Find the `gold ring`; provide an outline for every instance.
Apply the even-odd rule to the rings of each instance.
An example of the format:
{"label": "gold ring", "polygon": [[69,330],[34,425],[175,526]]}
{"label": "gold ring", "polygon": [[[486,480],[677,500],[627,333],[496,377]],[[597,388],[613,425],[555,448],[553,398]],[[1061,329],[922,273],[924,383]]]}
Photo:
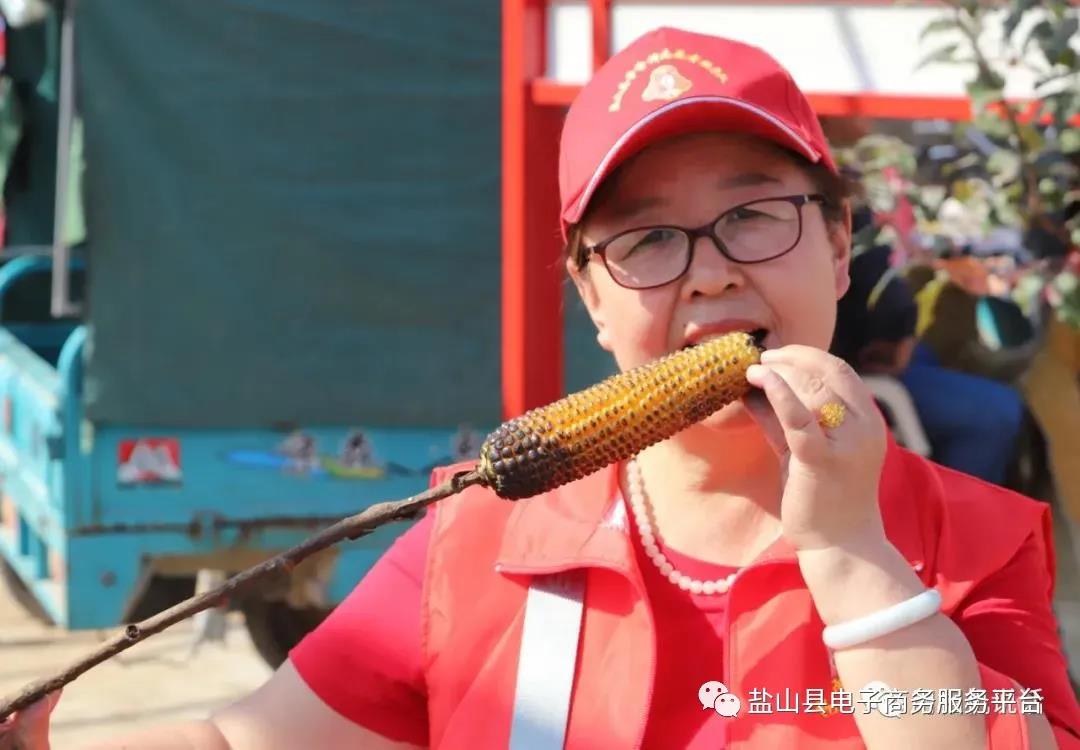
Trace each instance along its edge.
{"label": "gold ring", "polygon": [[818,423],[825,429],[836,429],[843,423],[846,417],[846,407],[844,403],[837,401],[833,401],[822,406],[819,412]]}

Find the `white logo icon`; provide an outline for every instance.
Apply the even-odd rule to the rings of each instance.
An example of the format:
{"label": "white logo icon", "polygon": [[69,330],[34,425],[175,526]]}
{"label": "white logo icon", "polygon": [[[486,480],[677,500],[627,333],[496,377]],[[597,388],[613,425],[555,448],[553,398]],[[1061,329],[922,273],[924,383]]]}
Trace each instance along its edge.
{"label": "white logo icon", "polygon": [[903,694],[893,690],[886,684],[880,681],[873,681],[864,686],[860,692],[862,696],[860,702],[866,704],[867,712],[876,710],[885,717],[895,718],[904,713]]}
{"label": "white logo icon", "polygon": [[716,681],[709,681],[704,683],[699,687],[698,698],[703,709],[713,709],[718,696],[729,692],[727,687],[723,683]]}
{"label": "white logo icon", "polygon": [[736,717],[741,709],[741,702],[737,695],[730,693],[719,695],[714,705],[714,710],[721,716],[731,718]]}
{"label": "white logo icon", "polygon": [[741,708],[741,702],[737,695],[729,692],[727,687],[723,683],[716,681],[709,681],[704,683],[699,687],[698,698],[703,709],[712,709],[720,716],[731,718],[737,716]]}

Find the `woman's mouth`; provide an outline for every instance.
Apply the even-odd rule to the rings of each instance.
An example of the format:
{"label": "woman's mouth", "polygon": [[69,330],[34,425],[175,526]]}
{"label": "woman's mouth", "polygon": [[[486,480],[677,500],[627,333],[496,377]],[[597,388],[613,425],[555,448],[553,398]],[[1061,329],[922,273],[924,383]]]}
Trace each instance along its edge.
{"label": "woman's mouth", "polygon": [[[760,348],[765,349],[765,341],[769,333],[768,329],[761,327],[759,328],[749,329],[741,332],[748,333],[753,338],[756,345]],[[705,335],[693,342],[684,345],[681,349],[687,349],[705,342],[737,331],[730,331],[726,333],[718,333]]]}

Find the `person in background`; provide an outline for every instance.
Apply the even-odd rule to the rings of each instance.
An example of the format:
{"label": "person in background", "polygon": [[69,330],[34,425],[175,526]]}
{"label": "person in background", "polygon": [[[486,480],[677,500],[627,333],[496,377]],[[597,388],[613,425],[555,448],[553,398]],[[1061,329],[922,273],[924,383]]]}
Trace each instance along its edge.
{"label": "person in background", "polygon": [[850,287],[838,303],[836,328],[831,349],[833,353],[846,361],[862,374],[900,376],[907,368],[917,343],[915,335],[918,311],[913,295],[903,276],[893,270],[890,261],[891,247],[878,242],[873,213],[869,207],[861,206],[853,211],[853,254],[850,270]]}
{"label": "person in background", "polygon": [[[1068,322],[1053,311],[1048,311],[1042,346],[1024,377],[1022,385],[1029,407],[1047,440],[1050,463],[1059,502],[1072,522],[1080,526],[1080,463],[1076,458],[1080,451],[1080,326]],[[1076,199],[1063,209],[1057,222],[1031,228],[1024,242],[1036,257],[1050,259],[1064,271],[1080,277],[1080,246],[1073,244],[1064,230],[1067,222],[1075,219],[1080,210],[1080,199]]]}
{"label": "person in background", "polygon": [[996,484],[1004,484],[1016,446],[1024,411],[1022,396],[1010,387],[987,378],[946,368],[930,346],[916,339],[918,309],[913,292],[903,275],[895,272],[890,262],[891,247],[877,242],[873,212],[865,205],[853,213],[854,248],[850,271],[851,287],[838,304],[838,316],[832,351],[861,373],[896,376],[910,392],[922,425],[932,445],[934,459],[944,465]]}

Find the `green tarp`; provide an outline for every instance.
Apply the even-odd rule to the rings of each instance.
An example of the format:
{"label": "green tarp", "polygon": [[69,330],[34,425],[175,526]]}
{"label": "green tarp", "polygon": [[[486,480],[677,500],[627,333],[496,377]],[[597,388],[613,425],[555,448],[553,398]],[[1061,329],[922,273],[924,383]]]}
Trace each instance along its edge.
{"label": "green tarp", "polygon": [[499,417],[499,4],[472,0],[357,2],[294,0],[82,0],[77,15],[78,92],[85,128],[90,325],[86,389],[89,417],[104,422],[201,426],[304,424],[450,425],[489,422]]}
{"label": "green tarp", "polygon": [[[500,418],[499,111],[500,5],[489,0],[392,1],[290,0],[82,0],[77,7],[77,90],[84,129],[88,278],[87,412],[94,421],[152,426],[245,427],[315,424],[453,427],[461,423],[492,424]],[[611,371],[610,357],[598,351],[575,296],[568,297],[568,388],[578,388]]]}
{"label": "green tarp", "polygon": [[4,205],[6,216],[5,246],[50,246],[53,240],[54,194],[56,176],[59,48],[59,22],[57,13],[50,13],[44,21],[21,28],[6,28],[7,47],[3,74],[5,99],[2,113],[4,137]]}

